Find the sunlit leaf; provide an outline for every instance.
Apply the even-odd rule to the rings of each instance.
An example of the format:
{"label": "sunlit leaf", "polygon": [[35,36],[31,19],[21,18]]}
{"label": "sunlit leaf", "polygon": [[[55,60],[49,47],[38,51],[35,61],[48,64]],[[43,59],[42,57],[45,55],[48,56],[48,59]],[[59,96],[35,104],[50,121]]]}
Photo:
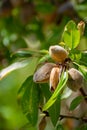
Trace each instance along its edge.
{"label": "sunlit leaf", "polygon": [[67,46],[71,49],[73,49],[77,47],[79,43],[80,39],[80,33],[76,26],[75,22],[73,21],[69,21],[65,27],[65,29],[63,35],[63,39],[66,44],[66,46]]}
{"label": "sunlit leaf", "polygon": [[16,62],[4,69],[0,72],[0,79],[1,79],[13,71],[17,69],[23,68],[24,67],[28,65],[29,59],[21,62]]}
{"label": "sunlit leaf", "polygon": [[39,96],[37,84],[36,84],[32,81],[33,77],[32,76],[30,77],[23,83],[22,87],[25,87],[23,96],[21,98],[21,104],[23,112],[26,116],[31,124],[35,126],[37,122],[38,118],[38,110]]}
{"label": "sunlit leaf", "polygon": [[44,111],[51,107],[57,99],[61,91],[65,86],[68,79],[68,73],[67,72],[63,72],[61,76],[60,81],[56,89],[53,94],[44,106],[43,108],[43,112]]}
{"label": "sunlit leaf", "polygon": [[81,102],[84,98],[81,96],[77,96],[79,97],[74,98],[71,103],[70,106],[70,110],[74,110]]}
{"label": "sunlit leaf", "polygon": [[[34,62],[38,61],[37,60],[37,58],[32,59],[32,58],[22,61],[18,62],[16,62],[6,68],[2,70],[1,69],[0,76],[0,80],[2,80],[5,76],[9,75],[12,71],[20,69],[28,66],[29,64],[31,66],[32,63],[34,63],[33,66],[35,64],[36,65]],[[33,69],[32,72],[33,74]],[[35,70],[35,67],[34,68]]]}

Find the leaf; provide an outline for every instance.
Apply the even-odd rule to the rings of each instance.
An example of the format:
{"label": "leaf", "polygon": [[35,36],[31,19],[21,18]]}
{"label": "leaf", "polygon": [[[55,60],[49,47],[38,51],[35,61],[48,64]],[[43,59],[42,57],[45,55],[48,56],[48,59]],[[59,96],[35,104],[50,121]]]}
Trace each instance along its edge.
{"label": "leaf", "polygon": [[[52,122],[54,126],[55,126],[58,120],[60,112],[60,104],[61,100],[60,99],[60,95],[59,95],[57,100],[55,102],[49,109],[48,111]],[[46,99],[46,101],[48,101],[52,94],[49,90],[49,88],[48,84],[41,84],[41,88],[44,95]]]}
{"label": "leaf", "polygon": [[74,49],[70,51],[69,54],[70,58],[75,61],[79,61],[81,59],[82,55],[81,51]]}
{"label": "leaf", "polygon": [[85,52],[87,51],[83,52],[79,50],[74,49],[69,52],[69,57],[74,61],[75,61],[81,65],[83,65],[87,66],[87,52]]}
{"label": "leaf", "polygon": [[53,94],[44,106],[43,109],[43,111],[47,110],[49,108],[54,104],[58,97],[58,96],[63,88],[64,88],[68,79],[68,73],[67,72],[63,72],[61,76],[60,81],[56,89]]}
{"label": "leaf", "polygon": [[48,111],[49,111],[49,114],[52,122],[55,127],[57,123],[59,118],[60,113],[61,101],[61,97],[60,94],[54,104],[50,107]]}
{"label": "leaf", "polygon": [[80,68],[78,68],[81,72],[83,75],[85,80],[87,81],[87,68],[85,66],[81,65],[77,64],[79,63],[74,62],[74,64],[78,66]]}
{"label": "leaf", "polygon": [[56,129],[57,130],[64,130],[63,126],[60,124],[59,123]]}
{"label": "leaf", "polygon": [[86,81],[87,81],[87,68],[85,66],[81,66],[80,64],[79,69],[83,75]]}
{"label": "leaf", "polygon": [[[38,59],[36,58],[31,59],[33,58],[29,58],[29,59],[22,61],[13,63],[13,64],[4,69],[0,72],[0,80],[1,80],[12,72],[12,71],[20,69],[28,66],[29,64],[31,68],[31,64],[34,63],[33,66],[35,71],[35,69],[34,65],[36,65],[35,61],[36,63]],[[33,69],[32,72],[33,74]]]}
{"label": "leaf", "polygon": [[52,94],[49,90],[49,84],[47,83],[43,83],[45,84],[40,84],[40,87],[43,93],[43,94],[47,101],[51,96]]}
{"label": "leaf", "polygon": [[63,39],[66,44],[66,46],[67,46],[71,49],[73,49],[77,47],[79,43],[80,39],[80,33],[76,26],[75,22],[73,21],[69,21],[65,27],[63,35]]}
{"label": "leaf", "polygon": [[74,98],[71,103],[70,106],[70,110],[74,110],[81,102],[84,98],[81,96],[77,96],[79,97]]}
{"label": "leaf", "polygon": [[25,87],[24,93],[21,98],[21,104],[23,112],[26,116],[31,124],[34,126],[36,125],[38,118],[38,109],[39,97],[39,93],[38,89],[37,84],[36,85],[33,81],[33,77],[31,75],[28,79],[27,77],[27,80],[23,83],[22,88]]}
{"label": "leaf", "polygon": [[45,62],[52,59],[51,58],[49,55],[50,54],[47,54],[41,58],[40,59],[38,63],[39,64]]}
{"label": "leaf", "polygon": [[17,51],[12,54],[12,57],[28,57],[32,56],[32,55],[36,57],[36,56],[41,57],[39,56],[43,56],[49,53],[48,52],[47,50],[37,50],[25,49],[21,49]]}
{"label": "leaf", "polygon": [[81,54],[80,64],[83,65],[87,66],[87,51],[83,52]]}
{"label": "leaf", "polygon": [[29,61],[29,59],[21,62],[18,62],[14,63],[1,71],[0,74],[0,80],[11,72],[17,69],[19,69],[23,67],[27,66],[27,65]]}

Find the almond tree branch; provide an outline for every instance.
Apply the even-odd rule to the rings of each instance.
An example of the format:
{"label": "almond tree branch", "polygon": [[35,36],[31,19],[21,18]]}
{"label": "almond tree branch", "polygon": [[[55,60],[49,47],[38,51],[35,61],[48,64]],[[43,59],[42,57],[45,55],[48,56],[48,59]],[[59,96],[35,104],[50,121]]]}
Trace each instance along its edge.
{"label": "almond tree branch", "polygon": [[[61,120],[65,118],[68,118],[80,121],[85,122],[87,123],[87,117],[78,117],[74,116],[64,115],[60,114],[59,117],[60,121]],[[46,111],[42,112],[48,117],[49,117],[49,113]],[[40,109],[41,111],[41,108]]]}
{"label": "almond tree branch", "polygon": [[[80,91],[83,97],[87,97],[87,95],[84,91],[83,88],[80,88]],[[86,102],[87,104],[87,98],[84,98]]]}
{"label": "almond tree branch", "polygon": [[77,120],[85,122],[87,122],[87,118],[85,117],[78,117],[65,115],[61,115],[59,116],[61,121],[62,119],[67,118],[68,118]]}

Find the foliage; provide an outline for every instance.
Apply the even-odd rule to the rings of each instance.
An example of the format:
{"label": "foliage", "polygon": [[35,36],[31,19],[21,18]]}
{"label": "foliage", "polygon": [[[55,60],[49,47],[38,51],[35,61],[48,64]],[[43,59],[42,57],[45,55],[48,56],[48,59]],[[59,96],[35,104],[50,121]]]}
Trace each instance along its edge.
{"label": "foliage", "polygon": [[[85,7],[82,11],[82,15],[79,10],[84,8],[86,1],[80,4],[74,1],[75,8],[76,10],[73,9],[72,3],[63,1],[54,1],[53,3],[49,1],[39,0],[35,1],[35,0],[31,1],[15,3],[10,0],[12,2],[8,3],[9,8],[7,9],[5,5],[5,1],[0,3],[2,8],[2,14],[0,11],[0,16],[2,17],[0,21],[0,55],[1,59],[0,61],[1,65],[0,68],[2,69],[0,73],[0,102],[1,100],[0,108],[1,106],[0,113],[0,118],[2,125],[0,123],[0,128],[3,129],[3,122],[5,124],[5,118],[9,122],[13,121],[12,126],[10,125],[4,127],[6,129],[11,129],[8,127],[14,128],[15,126],[14,122],[12,118],[8,119],[7,113],[11,115],[11,109],[8,105],[2,108],[4,100],[2,97],[7,93],[7,97],[9,94],[9,89],[11,92],[11,98],[15,92],[15,100],[17,95],[18,105],[14,103],[14,99],[8,99],[10,104],[13,104],[12,108],[16,107],[21,106],[18,111],[15,112],[15,118],[17,119],[16,115],[20,113],[21,117],[25,120],[19,119],[20,125],[16,121],[16,126],[19,130],[28,128],[33,130],[40,129],[46,130],[50,128],[49,118],[51,121],[51,125],[53,130],[62,130],[65,128],[67,130],[67,128],[61,120],[67,116],[62,118],[61,113],[62,107],[61,102],[68,99],[73,92],[69,87],[67,83],[69,79],[69,75],[68,71],[70,68],[74,68],[79,71],[82,75],[85,83],[87,82],[87,52],[80,49],[83,45],[81,41],[86,35],[86,29],[83,29],[84,33],[84,36],[81,35],[81,31],[78,27],[78,21],[80,20],[75,21],[74,15],[69,14],[70,10],[67,10],[66,7],[69,6],[72,8],[72,14],[76,14],[77,19],[82,19],[83,17],[83,12],[87,12]],[[56,67],[60,68],[59,80],[57,84],[56,88],[53,92],[50,88],[53,86],[50,86],[50,80],[46,83],[35,83],[33,80],[33,76],[36,71],[47,62],[55,63]],[[63,63],[56,63],[49,53],[49,47],[52,45],[57,45],[63,47],[67,52],[68,56]],[[72,111],[80,106],[81,102],[86,101],[86,94],[81,93],[78,97],[78,91],[82,92],[80,88],[76,93],[77,93],[76,99],[75,97],[70,103],[69,110]],[[85,130],[87,125],[82,124],[81,128]],[[5,61],[5,67],[9,65],[7,68],[3,69]],[[5,9],[9,10],[4,12],[4,8]],[[68,17],[66,19],[66,13]],[[6,112],[7,110],[6,114],[2,114]],[[82,20],[86,21],[86,19]],[[27,12],[28,10],[28,16]],[[87,29],[87,24],[86,27]],[[64,32],[63,30],[64,27]],[[84,47],[85,49],[85,44]],[[83,86],[84,88],[84,83]],[[80,118],[82,117],[77,117]]]}

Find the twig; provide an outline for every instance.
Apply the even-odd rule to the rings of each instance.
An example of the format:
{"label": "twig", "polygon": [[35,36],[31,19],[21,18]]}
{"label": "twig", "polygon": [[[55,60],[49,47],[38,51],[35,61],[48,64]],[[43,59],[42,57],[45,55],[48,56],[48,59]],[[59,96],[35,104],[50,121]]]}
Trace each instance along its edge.
{"label": "twig", "polygon": [[[87,117],[78,117],[65,115],[60,114],[59,117],[60,121],[61,120],[65,118],[68,118],[80,121],[86,122],[87,124]],[[44,114],[48,117],[49,117],[49,113],[47,111],[43,111]],[[41,109],[40,108],[40,110],[41,110]]]}
{"label": "twig", "polygon": [[61,121],[62,119],[67,118],[68,118],[77,120],[85,122],[87,122],[87,118],[83,117],[78,117],[65,115],[61,115],[59,116]]}
{"label": "twig", "polygon": [[84,97],[87,97],[87,95],[84,91],[83,88],[80,88],[80,91],[84,98],[87,104],[87,98]]}

